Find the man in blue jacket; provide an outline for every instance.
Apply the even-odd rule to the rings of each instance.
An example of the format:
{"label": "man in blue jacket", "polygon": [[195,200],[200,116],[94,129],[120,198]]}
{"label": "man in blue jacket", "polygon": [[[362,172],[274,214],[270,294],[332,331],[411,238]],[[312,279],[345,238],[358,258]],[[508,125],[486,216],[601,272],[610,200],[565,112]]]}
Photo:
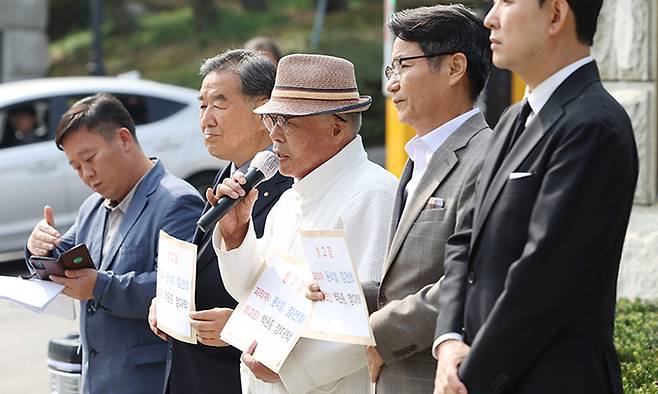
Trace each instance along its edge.
{"label": "man in blue jacket", "polygon": [[70,164],[85,184],[96,193],[83,202],[73,226],[61,236],[54,227],[54,214],[49,206],[44,207],[44,218],[35,227],[27,243],[27,255],[47,256],[59,254],[80,243],[86,244],[97,269],[66,270],[65,277],[50,276],[52,280],[65,286],[63,293],[81,301],[80,332],[83,351],[82,393],[161,393],[163,383],[167,346],[151,333],[147,320],[149,305],[155,293],[158,242],[160,229],[177,238],[191,241],[195,228],[194,224],[202,209],[203,202],[193,187],[165,171],[162,163],[145,155],[137,141],[134,124],[128,112],[118,100],[109,94],[100,94],[79,100],[63,115],[56,132],[56,144],[66,155]]}

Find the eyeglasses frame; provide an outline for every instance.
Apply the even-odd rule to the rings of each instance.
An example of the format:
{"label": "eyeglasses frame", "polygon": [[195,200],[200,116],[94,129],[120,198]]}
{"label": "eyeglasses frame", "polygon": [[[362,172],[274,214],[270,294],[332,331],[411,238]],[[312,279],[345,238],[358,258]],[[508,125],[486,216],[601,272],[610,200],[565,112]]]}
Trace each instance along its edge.
{"label": "eyeglasses frame", "polygon": [[[310,116],[315,116],[313,115],[294,115],[272,114],[261,114],[261,119],[266,128],[270,133],[273,132],[277,125],[280,127],[285,135],[289,135],[289,130],[287,126],[289,120],[294,118],[298,118]],[[346,119],[338,114],[330,114],[336,117],[343,122],[347,123],[347,119]],[[271,130],[266,122],[266,118],[272,119],[272,127]],[[279,118],[283,120],[283,123],[279,122]]]}
{"label": "eyeglasses frame", "polygon": [[[426,55],[420,55],[404,57],[400,57],[393,59],[391,65],[388,65],[385,67],[384,74],[387,80],[390,80],[396,74],[399,78],[400,73],[400,69],[403,61],[413,60],[423,58],[431,58],[439,56],[450,55],[455,54],[455,51],[447,51]],[[397,67],[395,66],[397,62]]]}

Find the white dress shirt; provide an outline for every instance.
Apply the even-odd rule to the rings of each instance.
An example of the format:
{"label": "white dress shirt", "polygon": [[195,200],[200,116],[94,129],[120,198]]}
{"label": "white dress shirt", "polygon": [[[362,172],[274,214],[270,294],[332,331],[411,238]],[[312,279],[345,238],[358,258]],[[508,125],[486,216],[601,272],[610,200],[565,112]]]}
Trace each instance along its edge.
{"label": "white dress shirt", "polygon": [[427,168],[428,164],[436,150],[467,120],[481,111],[477,108],[473,109],[454,118],[423,136],[415,136],[405,144],[405,149],[409,157],[413,162],[413,169],[411,178],[405,187],[405,192],[407,197],[404,201],[410,201],[414,192]]}
{"label": "white dress shirt", "polygon": [[[361,282],[380,280],[397,181],[392,174],[368,160],[359,135],[337,154],[300,180],[296,180],[291,189],[284,192],[267,217],[263,237],[256,240],[252,222],[244,240],[238,248],[227,251],[223,245],[219,228],[215,228],[213,240],[224,285],[233,298],[240,300],[248,295],[249,286],[256,277],[265,257],[276,249],[305,260],[305,256],[299,230],[344,230],[349,251]],[[242,392],[251,394],[320,393],[348,394],[367,392],[369,385],[364,346],[304,338],[300,338],[278,373],[282,382],[272,384],[260,381],[245,367],[241,365]]]}
{"label": "white dress shirt", "polygon": [[587,56],[563,68],[539,84],[531,92],[527,86],[525,95],[531,108],[531,112],[526,121],[526,126],[531,122],[535,115],[539,113],[555,91],[566,79],[578,69],[594,60],[591,56]]}
{"label": "white dress shirt", "polygon": [[[540,112],[557,88],[571,75],[578,69],[594,60],[591,56],[587,56],[572,63],[561,69],[539,84],[531,92],[526,86],[526,91],[525,95],[531,108],[531,112],[528,117],[525,124],[527,126],[532,120],[536,114]],[[452,339],[463,341],[463,336],[458,333],[447,333],[440,336],[434,341],[432,351],[433,356],[438,359],[437,350],[438,346],[444,341]]]}
{"label": "white dress shirt", "polygon": [[109,253],[112,242],[123,220],[132,200],[136,190],[139,185],[149,172],[152,171],[155,166],[154,166],[146,172],[123,199],[119,203],[105,198],[104,205],[109,212],[106,220],[104,232],[101,260]]}

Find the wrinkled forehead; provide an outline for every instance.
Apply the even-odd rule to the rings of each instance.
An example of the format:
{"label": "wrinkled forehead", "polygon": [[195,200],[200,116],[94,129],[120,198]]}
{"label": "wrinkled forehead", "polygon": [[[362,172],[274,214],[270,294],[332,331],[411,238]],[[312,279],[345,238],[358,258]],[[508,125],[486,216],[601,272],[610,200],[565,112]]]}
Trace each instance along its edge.
{"label": "wrinkled forehead", "polygon": [[237,94],[241,93],[239,75],[232,71],[214,71],[204,77],[199,92],[199,100],[225,100]]}

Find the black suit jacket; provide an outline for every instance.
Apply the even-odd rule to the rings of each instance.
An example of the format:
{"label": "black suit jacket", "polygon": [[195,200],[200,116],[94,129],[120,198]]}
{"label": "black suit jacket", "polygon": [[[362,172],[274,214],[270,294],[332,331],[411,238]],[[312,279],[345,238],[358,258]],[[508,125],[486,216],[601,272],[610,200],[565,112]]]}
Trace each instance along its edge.
{"label": "black suit jacket", "polygon": [[[232,347],[221,348],[208,346],[202,344],[192,345],[169,338],[169,351],[167,359],[165,392],[172,394],[206,393],[212,391],[220,393],[241,393],[239,366],[241,351]],[[218,267],[217,257],[212,244],[212,231],[205,234],[197,229],[193,242],[198,245],[195,301],[197,310],[205,310],[220,307],[234,308],[237,304],[224,287]],[[259,195],[252,213],[252,218],[257,237],[262,235],[267,215],[282,193],[292,185],[292,178],[286,177],[277,172],[274,177],[258,185]],[[230,166],[219,172],[214,183],[214,187],[230,175]],[[206,203],[204,214],[211,206]]]}
{"label": "black suit jacket", "polygon": [[[540,112],[530,123],[495,173],[494,168],[515,117],[522,110],[519,104],[511,107],[499,122],[475,192],[474,203],[456,234],[449,239],[446,251],[446,277],[442,285],[436,336],[450,332],[461,332],[472,349],[458,370],[470,393],[622,393],[619,364],[613,343],[613,332],[618,268],[638,173],[637,153],[631,125],[626,113],[601,85],[596,64],[590,63],[580,68],[560,85]],[[509,179],[512,172],[532,174],[518,179]]]}

